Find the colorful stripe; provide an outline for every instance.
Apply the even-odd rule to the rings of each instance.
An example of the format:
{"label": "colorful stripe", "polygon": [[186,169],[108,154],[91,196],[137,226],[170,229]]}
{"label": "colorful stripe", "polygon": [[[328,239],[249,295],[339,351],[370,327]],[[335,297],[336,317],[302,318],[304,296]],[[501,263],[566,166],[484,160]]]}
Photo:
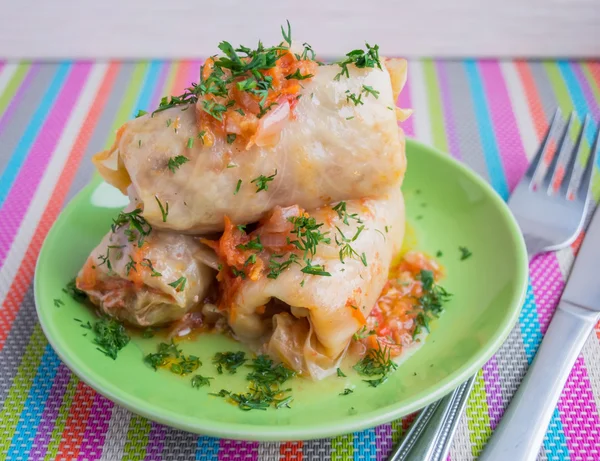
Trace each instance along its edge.
{"label": "colorful stripe", "polygon": [[[72,69],[45,122],[41,127],[29,151],[25,154],[21,168],[16,176],[14,186],[9,191],[7,190],[4,204],[0,208],[0,221],[5,222],[5,230],[0,236],[0,267],[2,267],[17,230],[40,182],[44,171],[48,164],[52,153],[66,125],[67,121],[91,70],[91,64],[75,64]],[[2,192],[0,188],[0,203],[2,199]]]}
{"label": "colorful stripe", "polygon": [[17,147],[11,157],[8,164],[0,177],[0,206],[3,206],[9,191],[13,185],[22,166],[26,157],[27,153],[38,135],[40,128],[44,124],[49,112],[61,90],[70,72],[71,65],[66,63],[60,65],[55,76],[36,111],[32,117]]}
{"label": "colorful stripe", "polygon": [[[14,101],[17,90],[21,85],[31,66],[29,63],[19,63],[21,64],[10,65],[6,65],[3,69],[0,79],[0,119],[2,118],[10,102]],[[16,102],[12,103],[16,106]]]}
{"label": "colorful stripe", "polygon": [[[413,108],[410,94],[411,90],[410,85],[410,78],[406,83],[398,98],[397,106],[401,108]],[[407,120],[401,123],[401,127],[407,136],[414,136],[414,124],[413,126],[414,115]]]}
{"label": "colorful stripe", "polygon": [[354,457],[354,445],[353,441],[354,437],[354,434],[349,434],[338,436],[333,438],[331,442],[331,461],[353,461]]}
{"label": "colorful stripe", "polygon": [[258,453],[259,443],[257,442],[242,441],[225,439],[221,439],[220,442],[218,456],[218,461],[228,461],[232,459],[243,459],[249,461],[258,461]]}
{"label": "colorful stripe", "polygon": [[508,199],[508,187],[497,142],[497,138],[492,127],[492,123],[490,115],[489,106],[484,90],[481,74],[479,67],[475,61],[466,61],[465,68],[470,85],[471,94],[475,109],[475,117],[478,123],[480,141],[482,146],[487,166],[491,184],[494,188],[504,199]]}
{"label": "colorful stripe", "polygon": [[452,104],[449,96],[450,92],[446,65],[444,61],[436,61],[436,68],[439,84],[441,102],[440,106],[443,111],[442,118],[444,123],[437,129],[444,129],[447,139],[447,148],[449,153],[455,158],[459,160],[461,159],[456,132],[454,127],[455,123],[455,118],[452,112]]}

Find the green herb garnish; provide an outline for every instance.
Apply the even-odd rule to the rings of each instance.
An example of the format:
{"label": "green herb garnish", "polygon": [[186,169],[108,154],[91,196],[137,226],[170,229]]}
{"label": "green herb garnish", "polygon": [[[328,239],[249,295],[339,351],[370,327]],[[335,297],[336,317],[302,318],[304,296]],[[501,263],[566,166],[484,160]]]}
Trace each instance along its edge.
{"label": "green herb garnish", "polygon": [[228,144],[232,144],[236,139],[237,135],[234,133],[230,133],[226,135],[226,140]]}
{"label": "green herb garnish", "polygon": [[417,337],[423,330],[429,331],[429,322],[431,318],[440,316],[444,309],[444,303],[450,299],[451,295],[442,287],[435,283],[433,272],[428,270],[421,270],[417,278],[421,281],[423,293],[418,300],[418,305],[424,310],[415,317],[415,328],[413,331],[413,339]]}
{"label": "green herb garnish", "polygon": [[246,274],[244,271],[240,270],[239,271],[236,267],[232,266],[231,269],[232,273],[234,277],[241,277],[239,278],[244,279],[246,278]]}
{"label": "green herb garnish", "polygon": [[472,254],[470,250],[467,248],[462,246],[458,248],[461,254],[460,259],[462,261],[467,259],[472,256]]}
{"label": "green herb garnish", "polygon": [[76,278],[74,278],[61,290],[65,293],[72,297],[76,301],[82,303],[87,300],[88,296],[85,292],[77,288],[76,283]]}
{"label": "green herb garnish", "polygon": [[299,217],[291,217],[287,219],[295,226],[291,232],[291,233],[296,235],[298,239],[289,242],[298,248],[299,250],[304,251],[304,255],[305,259],[309,255],[314,256],[316,252],[317,244],[322,243],[328,244],[332,241],[327,237],[328,232],[322,233],[320,230],[324,223],[317,223],[314,217],[297,216]]}
{"label": "green herb garnish", "polygon": [[379,57],[379,46],[377,45],[371,47],[367,42],[366,46],[367,50],[365,51],[358,49],[352,51],[346,54],[346,58],[342,61],[336,63],[341,67],[341,71],[334,78],[334,80],[339,81],[342,76],[349,77],[349,72],[348,65],[353,64],[358,68],[377,68],[382,69]]}
{"label": "green herb garnish", "polygon": [[236,352],[232,352],[216,353],[212,361],[216,366],[218,374],[223,374],[223,368],[230,374],[235,374],[240,366],[244,364],[247,360],[245,357],[245,352],[241,351]]}
{"label": "green herb garnish", "polygon": [[144,258],[141,263],[142,266],[147,267],[150,269],[151,273],[151,277],[158,277],[162,276],[162,274],[154,269],[152,262],[150,259]]}
{"label": "green herb garnish", "polygon": [[64,306],[64,302],[61,299],[55,298],[53,301],[55,307],[60,308],[58,307]]}
{"label": "green herb garnish", "polygon": [[236,248],[243,250],[253,250],[262,251],[264,247],[263,246],[260,240],[260,236],[258,235],[253,239],[252,239],[245,244],[239,244]]}
{"label": "green herb garnish", "polygon": [[311,260],[309,259],[305,259],[306,266],[301,269],[301,272],[312,275],[325,276],[331,276],[331,274],[325,270],[325,269],[324,265],[313,265]]}
{"label": "green herb garnish", "polygon": [[131,270],[134,270],[132,271],[137,272],[135,259],[134,261],[130,254],[129,257],[130,261],[126,264],[125,269],[126,267],[126,275],[129,276]]}
{"label": "green herb garnish", "polygon": [[366,94],[367,95],[371,95],[375,97],[377,100],[380,93],[379,91],[373,89],[371,86],[363,85],[362,88],[362,93]]}
{"label": "green herb garnish", "polygon": [[245,411],[256,410],[266,410],[271,406],[277,408],[288,407],[293,397],[285,395],[292,389],[282,389],[281,385],[294,376],[295,372],[289,369],[282,364],[275,364],[267,355],[260,355],[247,366],[253,369],[245,378],[250,381],[248,393],[232,393],[226,390],[222,390],[217,394],[212,394],[220,397],[227,398],[238,405],[240,409]]}
{"label": "green herb garnish", "polygon": [[142,116],[147,114],[148,112],[144,110],[138,110],[135,116],[135,118],[138,118]]}
{"label": "green herb garnish", "polygon": [[141,214],[142,210],[138,208],[128,213],[121,212],[113,222],[111,226],[113,234],[119,228],[125,226],[129,227],[125,230],[125,234],[130,242],[135,241],[137,232],[138,243],[138,247],[143,247],[144,239],[149,236],[152,230],[152,227]]}
{"label": "green herb garnish", "polygon": [[337,245],[342,247],[339,252],[340,261],[343,263],[345,258],[351,258],[355,257],[360,260],[364,266],[367,266],[366,255],[364,252],[360,255],[352,248],[351,243],[355,241],[364,229],[366,227],[362,225],[357,228],[355,235],[351,238],[347,238],[341,230],[336,225],[336,228],[340,234],[340,240],[338,240],[338,235],[335,236],[335,240]]}
{"label": "green herb garnish", "polygon": [[123,325],[114,319],[110,318],[104,318],[95,322],[91,329],[95,333],[94,343],[98,346],[98,350],[107,356],[115,360],[119,351],[129,343],[130,339]]}
{"label": "green herb garnish", "polygon": [[181,277],[174,282],[167,284],[172,287],[176,290],[176,292],[180,292],[184,290],[186,285],[187,280],[186,277]]}
{"label": "green herb garnish", "polygon": [[309,74],[303,75],[301,74],[299,69],[295,69],[297,70],[292,74],[286,76],[285,79],[290,80],[290,79],[303,80],[311,78],[315,75],[311,74]]}
{"label": "green herb garnish", "polygon": [[352,219],[357,221],[360,225],[362,222],[357,213],[348,214],[347,210],[347,206],[346,202],[342,201],[337,204],[337,205],[331,208],[337,213],[339,218],[345,225],[349,225],[348,219]]}
{"label": "green herb garnish", "polygon": [[205,377],[199,374],[198,374],[191,378],[191,384],[193,388],[199,388],[205,386],[210,386],[210,380],[215,378],[211,377]]}
{"label": "green herb garnish", "polygon": [[362,105],[364,104],[362,100],[362,94],[358,94],[358,95],[355,94],[350,92],[350,90],[346,90],[345,95],[346,93],[346,101],[354,103],[355,106]]}
{"label": "green herb garnish", "polygon": [[269,263],[269,272],[267,275],[268,278],[275,279],[286,269],[294,263],[299,264],[297,255],[293,254],[290,254],[288,259],[284,261],[280,262],[276,260],[284,257],[284,255],[273,254],[270,258]]}
{"label": "green herb garnish", "polygon": [[353,334],[353,339],[356,341],[361,340],[369,336],[376,334],[377,333],[373,330],[368,330],[365,324],[360,330]]}
{"label": "green herb garnish", "polygon": [[237,195],[237,194],[239,191],[242,184],[242,179],[239,179],[237,183],[236,188],[233,195]]}
{"label": "green herb garnish", "polygon": [[159,207],[162,217],[162,221],[165,222],[167,221],[167,217],[169,212],[169,203],[165,201],[165,206],[164,208],[158,197],[155,194],[155,199]]}
{"label": "green herb garnish", "polygon": [[348,395],[354,392],[353,389],[349,388],[345,388],[343,392],[339,394],[343,396]]}
{"label": "green herb garnish", "polygon": [[268,183],[274,180],[274,179],[277,174],[277,170],[276,169],[274,174],[266,177],[267,176],[261,175],[250,182],[252,183],[256,183],[256,187],[257,187],[256,193],[260,192],[261,191],[267,191],[268,189]]}
{"label": "green herb garnish", "polygon": [[337,371],[337,376],[340,377],[347,377],[338,366]]}
{"label": "green herb garnish", "polygon": [[353,367],[361,376],[378,377],[373,379],[363,380],[368,383],[371,387],[376,387],[383,383],[387,380],[389,374],[399,366],[391,359],[391,352],[388,346],[382,348],[380,343],[378,341],[378,347],[376,348],[369,349],[366,356]]}
{"label": "green herb garnish", "polygon": [[158,351],[155,353],[148,354],[144,357],[144,361],[156,371],[160,367],[167,367],[172,373],[184,376],[193,372],[201,366],[202,364],[198,357],[191,355],[186,356],[171,339],[171,343],[160,343],[158,346]]}

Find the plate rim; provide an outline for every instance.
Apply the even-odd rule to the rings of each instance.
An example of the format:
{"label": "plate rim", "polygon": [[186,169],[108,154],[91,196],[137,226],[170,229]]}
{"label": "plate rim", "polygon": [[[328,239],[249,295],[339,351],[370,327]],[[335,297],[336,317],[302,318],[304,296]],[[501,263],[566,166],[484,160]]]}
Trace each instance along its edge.
{"label": "plate rim", "polygon": [[[292,426],[262,425],[254,425],[208,420],[200,420],[166,409],[154,410],[151,404],[135,396],[129,402],[102,386],[102,377],[82,371],[67,356],[65,351],[48,332],[40,305],[41,290],[38,276],[40,263],[44,254],[48,250],[47,241],[53,237],[57,225],[67,210],[61,211],[45,238],[37,258],[34,277],[34,298],[38,320],[46,338],[63,363],[81,380],[103,396],[134,413],[165,425],[201,435],[240,440],[267,442],[272,441],[309,440],[335,436],[362,430],[392,421],[414,412],[443,397],[479,371],[482,367],[503,344],[518,319],[526,294],[528,283],[528,259],[524,239],[516,221],[504,200],[485,180],[467,166],[438,149],[410,138],[406,138],[406,149],[411,145],[429,152],[439,161],[445,162],[455,168],[485,190],[507,223],[517,256],[515,277],[517,281],[516,290],[511,296],[511,311],[501,323],[487,345],[484,345],[475,360],[460,367],[452,374],[444,378],[434,391],[416,400],[401,406],[391,404],[366,413],[348,416],[339,422],[323,424],[316,423],[304,428],[296,428]],[[87,185],[83,187],[73,199],[89,188],[98,187],[99,178],[95,174]],[[140,401],[138,405],[131,403]]]}

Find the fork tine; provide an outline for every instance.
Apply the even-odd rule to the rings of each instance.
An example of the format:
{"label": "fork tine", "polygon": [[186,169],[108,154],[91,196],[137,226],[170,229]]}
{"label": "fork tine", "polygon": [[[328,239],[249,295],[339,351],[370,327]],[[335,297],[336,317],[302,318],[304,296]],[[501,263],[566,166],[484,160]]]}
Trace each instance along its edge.
{"label": "fork tine", "polygon": [[532,187],[533,185],[533,180],[536,176],[536,172],[544,156],[545,152],[550,140],[552,139],[554,131],[558,123],[558,121],[561,117],[561,111],[559,107],[555,112],[551,123],[547,130],[545,137],[527,171],[523,179],[529,180],[529,186]]}
{"label": "fork tine", "polygon": [[580,157],[585,134],[590,119],[589,114],[586,114],[582,125],[579,132],[574,146],[572,149],[571,156],[565,172],[566,173],[560,188],[560,194],[568,197],[573,189],[575,179],[576,179],[575,171],[581,168],[578,165],[577,161]]}
{"label": "fork tine", "polygon": [[[554,192],[554,188],[556,181],[560,185],[563,178],[561,176],[561,169],[563,177],[565,170],[560,168],[565,162],[562,158],[570,145],[569,138],[569,134],[574,115],[572,111],[569,116],[563,132],[558,143],[558,146],[555,153],[542,181],[541,188],[546,189],[548,194],[552,194]],[[575,156],[570,152],[568,160]]]}
{"label": "fork tine", "polygon": [[[577,198],[580,200],[584,200],[587,199],[596,162],[596,158],[598,153],[600,136],[600,125],[596,132],[595,140],[592,145],[592,148],[589,155],[577,194]],[[582,131],[582,137],[583,135],[583,129]]]}

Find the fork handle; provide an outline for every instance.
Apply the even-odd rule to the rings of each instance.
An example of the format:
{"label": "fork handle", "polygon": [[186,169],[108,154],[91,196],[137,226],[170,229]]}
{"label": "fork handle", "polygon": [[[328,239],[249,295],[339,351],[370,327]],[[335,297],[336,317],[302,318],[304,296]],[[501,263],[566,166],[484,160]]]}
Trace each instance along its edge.
{"label": "fork handle", "polygon": [[586,340],[598,319],[598,314],[568,303],[561,300],[532,364],[495,431],[494,431],[479,460],[484,461],[504,461],[508,460],[521,461],[535,460],[538,454],[550,420],[571,370]]}

